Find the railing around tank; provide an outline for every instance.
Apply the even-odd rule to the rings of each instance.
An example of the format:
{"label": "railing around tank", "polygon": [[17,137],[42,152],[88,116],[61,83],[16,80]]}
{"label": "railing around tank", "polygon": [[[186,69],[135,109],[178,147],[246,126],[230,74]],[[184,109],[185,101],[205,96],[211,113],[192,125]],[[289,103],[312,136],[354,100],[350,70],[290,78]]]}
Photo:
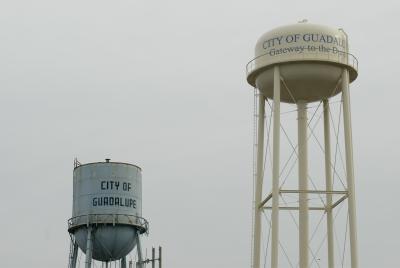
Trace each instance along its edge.
{"label": "railing around tank", "polygon": [[335,53],[327,52],[328,53],[323,53],[319,51],[311,52],[294,53],[290,53],[275,55],[270,55],[270,52],[265,53],[258,56],[253,59],[247,63],[246,68],[246,74],[248,75],[258,68],[271,64],[282,63],[286,61],[289,62],[305,60],[306,61],[323,61],[325,60],[330,62],[342,64],[347,65],[351,67],[356,71],[358,71],[358,60],[353,54],[343,51],[336,50]]}
{"label": "railing around tank", "polygon": [[90,214],[86,215],[82,215],[73,217],[68,220],[68,231],[84,225],[102,225],[110,224],[114,225],[119,224],[123,224],[132,225],[137,227],[141,233],[148,233],[149,225],[147,220],[143,218],[134,215],[124,214]]}

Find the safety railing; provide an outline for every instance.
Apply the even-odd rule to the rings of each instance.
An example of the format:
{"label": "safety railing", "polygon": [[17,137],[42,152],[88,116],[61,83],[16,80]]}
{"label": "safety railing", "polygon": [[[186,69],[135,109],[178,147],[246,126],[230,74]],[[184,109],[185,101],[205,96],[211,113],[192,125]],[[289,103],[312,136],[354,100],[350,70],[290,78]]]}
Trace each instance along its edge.
{"label": "safety railing", "polygon": [[149,225],[147,220],[141,217],[133,215],[125,214],[90,214],[86,215],[81,215],[73,217],[68,220],[68,229],[71,230],[84,225],[106,225],[110,224],[114,225],[119,224],[132,225],[138,227],[141,233],[148,232]]}
{"label": "safety railing", "polygon": [[288,53],[276,55],[271,55],[271,52],[264,53],[256,57],[247,63],[246,68],[246,74],[248,75],[258,68],[271,64],[294,61],[327,61],[347,65],[351,67],[356,71],[358,71],[358,61],[356,57],[352,54],[347,52],[338,50],[327,52],[322,52],[318,51],[312,52],[292,53]]}

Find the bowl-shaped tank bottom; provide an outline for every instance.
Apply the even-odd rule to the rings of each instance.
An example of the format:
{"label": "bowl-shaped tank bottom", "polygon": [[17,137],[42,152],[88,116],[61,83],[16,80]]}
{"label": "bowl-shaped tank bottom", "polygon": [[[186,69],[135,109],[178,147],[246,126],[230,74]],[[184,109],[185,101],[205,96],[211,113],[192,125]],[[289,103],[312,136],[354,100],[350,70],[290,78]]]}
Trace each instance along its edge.
{"label": "bowl-shaped tank bottom", "polygon": [[[93,237],[93,247],[92,258],[99,261],[112,261],[120,259],[126,256],[137,244],[136,233],[137,232],[135,227],[126,225],[116,225],[114,226],[110,225],[102,226],[93,226],[92,239]],[[79,247],[82,251],[86,253],[87,239],[87,226],[83,226],[75,230],[73,234]]]}
{"label": "bowl-shaped tank bottom", "polygon": [[[283,102],[294,103],[300,100],[310,102],[322,100],[338,94],[341,90],[338,84],[342,73],[343,67],[335,64],[314,62],[298,62],[294,63],[279,64],[280,76],[284,79],[284,84],[281,80],[281,101]],[[262,92],[265,97],[272,99],[273,97],[274,67],[272,66],[257,75],[256,82],[256,87]]]}

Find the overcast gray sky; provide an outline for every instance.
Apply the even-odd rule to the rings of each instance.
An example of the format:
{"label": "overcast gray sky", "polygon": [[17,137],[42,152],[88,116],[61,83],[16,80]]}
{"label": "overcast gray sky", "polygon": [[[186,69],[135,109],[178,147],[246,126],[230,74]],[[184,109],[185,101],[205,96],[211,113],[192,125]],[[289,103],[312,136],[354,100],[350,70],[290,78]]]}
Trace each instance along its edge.
{"label": "overcast gray sky", "polygon": [[255,42],[261,34],[277,26],[294,23],[306,17],[311,22],[345,28],[350,37],[351,52],[359,58],[359,78],[351,87],[360,256],[360,267],[400,267],[398,252],[400,246],[399,163],[399,143],[400,131],[398,115],[399,83],[399,67],[398,45],[400,41],[399,21],[400,5],[398,1],[286,1],[146,1],[120,0],[114,1],[0,0],[0,216],[0,266],[5,268],[24,267],[67,267],[69,243],[66,221],[71,215],[73,158],[78,157],[81,162],[101,161],[105,158],[137,164],[143,168],[143,214],[151,223],[150,236],[144,240],[144,247],[163,245],[165,252],[165,268],[186,268],[249,267],[250,259],[252,176],[252,134],[253,91],[245,80],[245,64],[252,58]]}

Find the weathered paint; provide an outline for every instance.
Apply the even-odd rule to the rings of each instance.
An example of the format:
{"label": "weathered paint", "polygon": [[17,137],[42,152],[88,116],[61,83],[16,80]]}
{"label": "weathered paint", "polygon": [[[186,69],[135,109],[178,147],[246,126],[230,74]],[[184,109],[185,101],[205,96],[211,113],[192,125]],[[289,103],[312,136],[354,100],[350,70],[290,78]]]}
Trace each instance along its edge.
{"label": "weathered paint", "polygon": [[91,246],[93,259],[104,261],[118,260],[124,257],[137,245],[137,234],[146,231],[145,220],[141,218],[142,214],[142,182],[141,169],[134,165],[124,163],[106,162],[99,162],[81,165],[75,168],[73,174],[73,206],[72,217],[69,222],[69,231],[74,235],[76,242],[83,252],[87,252],[88,229],[92,228],[92,232],[93,240]]}

